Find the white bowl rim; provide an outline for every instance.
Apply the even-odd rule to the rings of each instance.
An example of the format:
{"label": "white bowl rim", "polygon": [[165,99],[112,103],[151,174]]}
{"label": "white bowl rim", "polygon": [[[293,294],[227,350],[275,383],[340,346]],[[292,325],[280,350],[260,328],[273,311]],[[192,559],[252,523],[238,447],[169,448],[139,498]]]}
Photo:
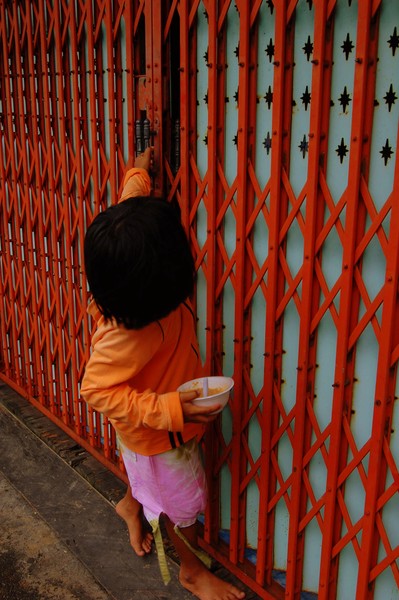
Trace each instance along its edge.
{"label": "white bowl rim", "polygon": [[[219,381],[220,384],[222,379],[224,382],[228,383],[228,387],[219,394],[225,393],[231,390],[234,386],[234,381],[231,377],[227,376],[202,376],[185,382],[178,387],[176,391],[188,391],[187,388],[191,384],[197,384],[201,385],[204,379],[208,379],[208,385],[213,381],[215,384]],[[207,396],[207,398],[211,398],[213,396]]]}

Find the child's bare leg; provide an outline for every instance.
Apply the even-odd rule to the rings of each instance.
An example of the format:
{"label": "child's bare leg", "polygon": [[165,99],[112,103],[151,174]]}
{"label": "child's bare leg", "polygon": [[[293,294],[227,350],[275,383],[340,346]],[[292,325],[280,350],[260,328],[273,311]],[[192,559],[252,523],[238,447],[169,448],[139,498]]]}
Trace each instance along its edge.
{"label": "child's bare leg", "polygon": [[[172,541],[179,556],[181,564],[179,579],[182,585],[201,600],[242,600],[246,595],[233,585],[220,579],[210,572],[200,560],[197,556],[195,556],[184,542],[176,533],[173,525],[169,519],[165,516],[165,522],[168,533]],[[197,548],[197,524],[192,525],[192,526],[182,529],[182,533],[193,547]]]}
{"label": "child's bare leg", "polygon": [[115,508],[118,515],[125,521],[128,528],[130,543],[133,549],[138,556],[143,556],[151,552],[152,541],[153,537],[151,533],[144,530],[143,524],[142,507],[140,503],[132,496],[130,486],[129,486],[123,499],[119,501]]}

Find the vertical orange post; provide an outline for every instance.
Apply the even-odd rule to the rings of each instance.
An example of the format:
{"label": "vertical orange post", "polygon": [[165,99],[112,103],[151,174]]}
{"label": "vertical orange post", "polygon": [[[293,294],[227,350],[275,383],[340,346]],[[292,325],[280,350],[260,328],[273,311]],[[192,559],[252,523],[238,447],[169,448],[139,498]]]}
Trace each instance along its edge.
{"label": "vertical orange post", "polygon": [[[322,114],[326,110],[324,72],[325,57],[324,50],[327,1],[322,1],[315,6],[315,33],[313,55],[313,64],[309,142],[308,175],[303,197],[307,203],[303,227],[304,243],[304,253],[302,273],[302,295],[300,307],[300,322],[295,413],[295,423],[293,453],[293,476],[291,496],[291,507],[288,541],[286,598],[296,598],[302,589],[302,577],[304,557],[304,534],[301,530],[300,523],[306,513],[308,499],[307,495],[305,455],[311,445],[312,428],[307,417],[308,403],[312,403],[314,391],[315,357],[315,338],[312,329],[312,319],[318,304],[318,288],[314,284],[316,251],[316,237],[323,222],[323,205],[319,200],[320,151],[322,140]],[[327,108],[329,105],[329,90],[327,89]]]}
{"label": "vertical orange post", "polygon": [[[351,135],[350,166],[349,171],[351,175],[344,197],[347,201],[346,224],[343,245],[342,279],[339,316],[340,326],[338,330],[336,364],[327,479],[327,488],[325,514],[325,528],[323,533],[321,567],[322,580],[320,584],[320,590],[323,598],[331,597],[336,589],[338,569],[338,556],[334,556],[333,547],[338,541],[341,535],[342,519],[338,498],[344,493],[339,484],[339,476],[346,465],[348,444],[343,432],[343,420],[349,419],[353,389],[355,349],[350,346],[350,335],[356,323],[359,305],[359,296],[354,285],[354,272],[356,267],[355,256],[356,245],[363,232],[365,217],[364,212],[359,205],[362,164],[363,157],[361,140],[364,123],[367,77],[367,56],[370,39],[370,24],[371,4],[370,0],[366,0],[359,6],[358,29],[354,91],[354,111]],[[356,538],[352,538],[357,554],[360,559],[360,550]]]}
{"label": "vertical orange post", "polygon": [[285,161],[287,138],[285,133],[290,112],[286,110],[290,102],[290,85],[291,69],[283,67],[291,64],[285,55],[290,52],[291,40],[289,29],[287,31],[287,4],[284,0],[275,8],[275,45],[273,87],[273,106],[271,148],[270,202],[269,221],[269,240],[267,260],[268,264],[267,274],[265,344],[264,365],[263,409],[261,422],[262,430],[260,504],[264,508],[259,511],[257,560],[256,569],[256,580],[259,585],[272,584],[272,577],[274,546],[274,498],[277,478],[274,468],[273,456],[276,452],[276,442],[273,435],[278,426],[279,418],[279,404],[275,397],[280,391],[281,379],[282,337],[281,322],[278,315],[278,304],[281,298],[284,283],[279,265],[279,254],[283,250],[280,229],[287,207],[287,203],[281,180],[282,169],[288,167]]}

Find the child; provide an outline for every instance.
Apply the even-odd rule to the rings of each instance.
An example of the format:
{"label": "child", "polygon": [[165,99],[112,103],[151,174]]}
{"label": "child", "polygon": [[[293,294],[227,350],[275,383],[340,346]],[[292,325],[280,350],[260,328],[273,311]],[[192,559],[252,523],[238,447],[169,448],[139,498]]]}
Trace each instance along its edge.
{"label": "child", "polygon": [[185,233],[175,208],[163,199],[150,197],[150,183],[148,172],[151,152],[149,148],[136,161],[135,167],[127,172],[120,202],[99,214],[88,229],[85,239],[85,268],[93,299],[88,310],[98,324],[92,342],[92,353],[86,368],[81,393],[90,406],[108,417],[116,430],[130,486],[125,497],[117,507],[117,513],[127,521],[132,545],[138,555],[146,555],[151,549],[152,536],[143,530],[141,509],[152,526],[164,580],[169,580],[159,528],[159,516],[163,514],[167,531],[180,557],[180,583],[201,600],[235,600],[244,598],[244,593],[213,575],[203,564],[204,557],[197,545],[196,516],[204,510],[206,501],[206,481],[199,455],[198,443],[206,424],[216,417],[212,414],[219,406],[204,408],[193,405],[196,392],[175,392],[179,384],[202,375],[193,312],[187,299],[193,291],[195,274],[194,265]]}

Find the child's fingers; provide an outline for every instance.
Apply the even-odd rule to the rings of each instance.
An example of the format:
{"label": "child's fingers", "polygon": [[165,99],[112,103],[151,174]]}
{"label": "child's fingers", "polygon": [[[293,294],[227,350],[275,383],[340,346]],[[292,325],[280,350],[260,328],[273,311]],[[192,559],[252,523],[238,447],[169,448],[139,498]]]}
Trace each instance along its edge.
{"label": "child's fingers", "polygon": [[180,401],[183,402],[189,402],[193,400],[197,397],[198,397],[198,392],[194,390],[189,391],[179,392],[180,396]]}
{"label": "child's fingers", "polygon": [[203,406],[197,405],[192,402],[198,395],[194,390],[190,392],[180,392],[180,400],[185,421],[204,423],[210,422],[216,418],[215,412],[220,410],[221,406],[220,404],[216,404],[209,406]]}
{"label": "child's fingers", "polygon": [[149,171],[151,160],[153,148],[151,147],[147,147],[144,151],[144,152],[139,155],[135,158],[134,166],[137,168],[142,168],[148,171]]}

